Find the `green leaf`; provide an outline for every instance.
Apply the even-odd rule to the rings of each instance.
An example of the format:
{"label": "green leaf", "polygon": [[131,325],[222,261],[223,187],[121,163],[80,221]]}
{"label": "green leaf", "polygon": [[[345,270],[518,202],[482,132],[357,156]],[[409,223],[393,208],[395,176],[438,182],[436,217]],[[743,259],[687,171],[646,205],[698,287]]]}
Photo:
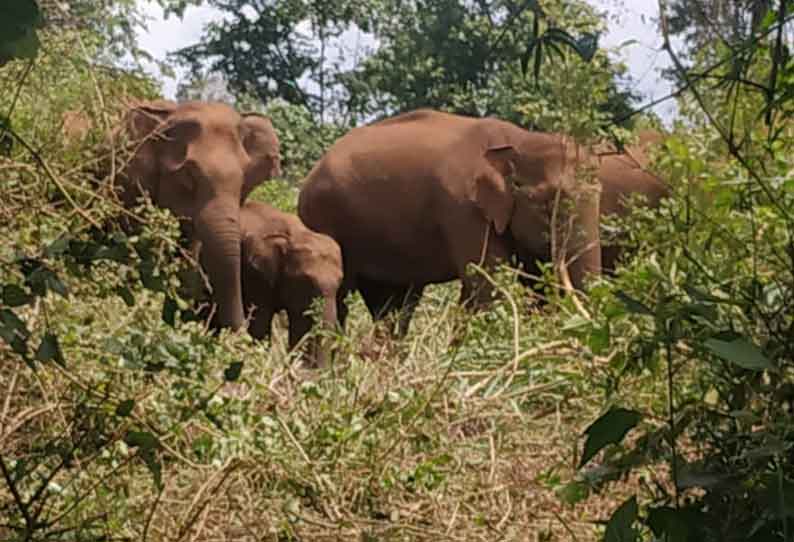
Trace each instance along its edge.
{"label": "green leaf", "polygon": [[775,371],[776,367],[763,353],[760,348],[751,342],[744,338],[738,338],[731,341],[725,341],[713,338],[707,340],[703,345],[713,353],[724,360],[735,364],[745,369],[756,371],[770,370]]}
{"label": "green leaf", "polygon": [[61,255],[67,251],[70,247],[70,235],[63,235],[57,239],[45,248],[44,252],[45,256],[50,257],[56,257]]}
{"label": "green leaf", "polygon": [[225,370],[224,373],[224,379],[228,382],[233,382],[239,379],[243,366],[243,362],[232,362]]}
{"label": "green leaf", "polygon": [[10,307],[17,307],[26,305],[33,301],[34,297],[27,292],[20,286],[12,284],[8,284],[2,288],[2,299],[4,304]]}
{"label": "green leaf", "polygon": [[169,296],[167,296],[164,302],[162,313],[162,320],[170,326],[174,328],[175,324],[176,313],[178,308],[177,302]]}
{"label": "green leaf", "polygon": [[695,529],[689,523],[693,515],[684,510],[679,510],[669,507],[658,507],[648,509],[648,524],[652,531],[656,539],[668,542],[687,542],[690,532]]}
{"label": "green leaf", "polygon": [[33,0],[3,0],[0,4],[0,66],[15,58],[34,58],[38,51],[39,41],[35,29],[43,23],[37,3]]}
{"label": "green leaf", "polygon": [[577,38],[575,49],[582,60],[589,62],[593,59],[598,48],[599,34],[597,33],[586,33]]}
{"label": "green leaf", "polygon": [[540,69],[541,67],[543,50],[541,41],[539,41],[535,47],[535,52],[534,67],[533,71],[536,82],[539,80],[540,74]]}
{"label": "green leaf", "polygon": [[139,431],[129,431],[125,438],[125,443],[132,447],[138,447],[143,450],[152,451],[159,449],[159,441],[155,435],[147,431],[143,432]]}
{"label": "green leaf", "polygon": [[135,303],[135,300],[133,295],[129,288],[120,287],[116,289],[116,292],[122,299],[128,307],[133,307]]}
{"label": "green leaf", "polygon": [[46,283],[47,289],[57,293],[63,297],[68,297],[68,292],[65,286],[54,272],[50,271],[46,278]]}
{"label": "green leaf", "polygon": [[613,514],[608,522],[604,539],[605,542],[634,542],[638,539],[637,534],[633,526],[637,519],[638,515],[638,508],[636,496],[624,502]]}
{"label": "green leaf", "polygon": [[615,292],[615,296],[626,308],[630,313],[642,314],[652,316],[655,314],[648,307],[639,301],[627,295],[625,292],[619,290]]}
{"label": "green leaf", "polygon": [[139,270],[141,281],[145,288],[155,292],[164,292],[166,288],[162,275],[156,275],[156,265],[154,261],[146,259],[139,266]]}
{"label": "green leaf", "polygon": [[611,341],[610,328],[608,324],[603,327],[594,329],[591,333],[588,339],[588,345],[594,354],[599,355],[603,353],[609,348]]}
{"label": "green leaf", "polygon": [[44,335],[44,336],[35,354],[36,359],[43,362],[54,361],[60,365],[65,366],[65,361],[62,354],[58,340],[56,335],[49,332]]}
{"label": "green leaf", "polygon": [[30,333],[25,324],[14,312],[9,309],[2,309],[0,312],[0,335],[12,348],[17,353],[23,356],[27,354],[27,341],[30,337]]}
{"label": "green leaf", "polygon": [[565,503],[572,506],[585,500],[589,495],[589,488],[587,484],[580,482],[570,482],[557,491],[557,497]]}
{"label": "green leaf", "polygon": [[583,466],[607,445],[619,443],[629,431],[637,425],[643,416],[638,412],[622,408],[613,407],[587,428],[584,433],[587,437],[582,457],[578,469]]}
{"label": "green leaf", "polygon": [[122,417],[128,417],[132,412],[134,408],[135,404],[135,400],[129,399],[120,403],[117,407],[115,411],[115,415]]}
{"label": "green leaf", "polygon": [[527,0],[526,4],[527,8],[531,9],[535,13],[536,17],[545,15],[542,9],[538,0]]}
{"label": "green leaf", "polygon": [[22,265],[23,272],[26,277],[26,283],[34,294],[40,297],[44,297],[48,290],[54,291],[64,297],[68,297],[68,291],[57,275],[42,262],[37,260],[25,260]]}

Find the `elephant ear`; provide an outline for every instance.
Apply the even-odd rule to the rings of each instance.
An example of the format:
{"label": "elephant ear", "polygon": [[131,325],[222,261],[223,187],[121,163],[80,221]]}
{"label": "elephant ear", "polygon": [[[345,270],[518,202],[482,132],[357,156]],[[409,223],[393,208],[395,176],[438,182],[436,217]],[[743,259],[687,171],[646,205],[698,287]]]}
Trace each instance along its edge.
{"label": "elephant ear", "polygon": [[153,195],[157,193],[159,182],[159,162],[155,134],[167,121],[169,116],[176,110],[176,103],[164,101],[144,102],[136,101],[129,104],[121,129],[114,132],[111,139],[111,144],[115,145],[117,138],[125,143],[126,148],[132,155],[129,159],[122,156],[119,165],[124,172],[125,180],[122,184],[121,197],[126,205],[132,205],[140,194],[140,189]]}
{"label": "elephant ear", "polygon": [[487,162],[504,177],[508,179],[512,177],[516,174],[516,164],[518,157],[518,153],[513,145],[508,144],[488,148],[485,152],[484,156]]}
{"label": "elephant ear", "polygon": [[251,161],[245,172],[245,183],[243,189],[243,199],[257,186],[267,180],[281,175],[280,160],[280,145],[277,135],[270,119],[257,113],[244,113],[241,125],[241,137],[243,146]]}
{"label": "elephant ear", "polygon": [[475,178],[475,184],[473,194],[474,203],[482,210],[488,220],[493,223],[498,234],[504,233],[511,219],[515,203],[511,185],[507,180],[515,174],[515,167],[516,151],[512,145],[504,145],[487,149],[484,154],[487,164]]}
{"label": "elephant ear", "polygon": [[201,124],[195,119],[172,119],[163,126],[159,135],[158,150],[161,165],[166,173],[174,173],[182,169],[191,157],[192,143],[199,137],[201,130]]}
{"label": "elephant ear", "polygon": [[281,274],[288,247],[288,239],[283,235],[278,234],[272,235],[249,234],[244,235],[242,243],[242,254],[244,265],[251,274],[255,275],[257,282],[264,283],[270,288],[274,287],[278,278]]}
{"label": "elephant ear", "polygon": [[[194,119],[184,118],[180,119],[172,117],[179,105],[166,99],[135,104],[131,107],[128,119],[128,128],[135,145],[141,145],[140,153],[154,152],[157,156],[160,164],[167,173],[172,173],[182,168],[189,157],[190,142],[199,135],[201,128],[200,123]],[[152,142],[157,145],[156,152],[143,143],[147,138],[151,138]]]}
{"label": "elephant ear", "polygon": [[127,127],[130,137],[138,143],[143,139],[150,135],[159,127],[165,123],[170,115],[178,108],[176,103],[164,100],[158,100],[147,102],[139,102],[131,104],[127,118]]}

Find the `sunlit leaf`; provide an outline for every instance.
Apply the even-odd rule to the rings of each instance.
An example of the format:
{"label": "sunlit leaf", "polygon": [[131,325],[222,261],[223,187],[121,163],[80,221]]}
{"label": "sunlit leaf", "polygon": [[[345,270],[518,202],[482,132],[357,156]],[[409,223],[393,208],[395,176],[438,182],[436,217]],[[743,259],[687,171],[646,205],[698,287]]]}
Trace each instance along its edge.
{"label": "sunlit leaf", "polygon": [[734,364],[745,369],[756,371],[771,370],[773,371],[777,369],[772,362],[764,355],[760,348],[745,338],[738,338],[731,341],[725,341],[713,338],[705,341],[704,346],[713,353],[724,360]]}

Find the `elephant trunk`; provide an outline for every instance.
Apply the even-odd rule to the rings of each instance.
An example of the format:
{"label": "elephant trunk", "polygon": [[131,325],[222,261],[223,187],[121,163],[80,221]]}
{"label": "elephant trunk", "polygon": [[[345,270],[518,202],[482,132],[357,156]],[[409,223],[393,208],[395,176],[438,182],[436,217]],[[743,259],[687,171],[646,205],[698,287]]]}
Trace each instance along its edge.
{"label": "elephant trunk", "polygon": [[332,329],[336,326],[338,317],[337,313],[336,298],[336,292],[332,294],[324,296],[323,324],[326,329]]}
{"label": "elephant trunk", "polygon": [[239,201],[235,198],[216,198],[208,200],[194,219],[195,236],[201,243],[201,262],[208,275],[213,292],[213,298],[218,306],[216,320],[218,325],[236,330],[244,326],[244,313],[241,286],[241,234],[239,218]]}
{"label": "elephant trunk", "polygon": [[311,342],[308,349],[309,358],[314,365],[319,368],[328,366],[331,356],[331,338],[325,332],[333,330],[338,323],[338,319],[335,293],[332,295],[324,295],[324,305],[320,327],[321,331],[320,336],[314,337]]}

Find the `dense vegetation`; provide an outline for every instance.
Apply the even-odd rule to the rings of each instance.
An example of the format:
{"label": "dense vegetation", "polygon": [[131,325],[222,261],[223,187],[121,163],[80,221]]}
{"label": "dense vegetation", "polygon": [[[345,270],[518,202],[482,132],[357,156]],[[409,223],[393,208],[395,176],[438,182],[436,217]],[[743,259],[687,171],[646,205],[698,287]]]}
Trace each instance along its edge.
{"label": "dense vegetation", "polygon": [[[656,156],[654,169],[673,186],[674,196],[660,209],[604,225],[625,230],[635,251],[616,276],[595,279],[581,306],[558,294],[548,273],[547,304],[537,307],[509,268],[488,274],[500,291],[490,310],[471,316],[457,308],[457,284],[431,288],[405,341],[386,341],[355,295],[346,334],[334,334],[335,361],[327,371],[301,369],[280,328],[268,345],[240,334],[211,335],[191,315],[187,293],[195,277],[172,216],[145,203],[131,212],[121,208],[95,173],[108,152],[105,140],[129,97],[155,97],[159,89],[134,64],[146,46],[129,41],[142,13],[133,1],[103,2],[10,0],[0,5],[0,465],[0,540],[594,540],[794,540],[794,128],[791,123],[794,67],[789,49],[794,3],[788,0],[737,3],[677,1],[659,23],[680,92],[680,118]],[[258,90],[245,85],[247,68],[218,48],[223,99],[270,114],[283,144],[285,177],[260,187],[253,196],[292,211],[299,181],[328,144],[358,120],[420,105],[503,116],[536,128],[569,132],[586,142],[606,133],[626,136],[609,121],[626,115],[630,103],[615,84],[621,71],[590,39],[605,24],[585,4],[556,2],[456,2],[353,3],[284,1],[250,2],[290,26],[307,19],[322,43],[354,24],[378,37],[380,45],[350,70],[324,64],[321,50],[289,33],[271,36],[294,49],[296,66],[265,63],[282,82]],[[253,31],[241,20],[207,30],[211,38],[179,55],[198,68],[182,95],[207,90],[201,48],[236,43],[228,31]],[[702,25],[721,39],[687,42],[686,54],[678,55],[667,37]],[[132,235],[118,228],[119,214],[138,214],[146,225]],[[466,47],[436,44],[450,28]],[[174,13],[199,1],[161,0]],[[316,84],[300,90],[301,68],[312,73]],[[704,4],[715,10],[701,10],[687,21],[681,14]],[[635,124],[652,125],[655,119],[640,114]]]}

